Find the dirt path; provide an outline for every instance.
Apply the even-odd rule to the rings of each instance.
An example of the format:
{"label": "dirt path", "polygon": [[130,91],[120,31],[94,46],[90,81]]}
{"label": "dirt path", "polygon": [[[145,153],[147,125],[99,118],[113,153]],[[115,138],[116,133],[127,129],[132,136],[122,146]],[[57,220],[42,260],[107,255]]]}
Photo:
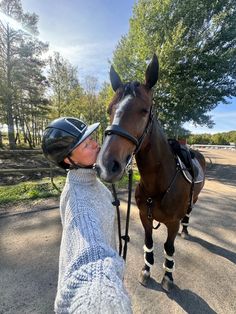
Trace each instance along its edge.
{"label": "dirt path", "polygon": [[[143,229],[139,220],[137,208],[134,204],[131,210],[130,233],[131,241],[128,248],[126,277],[125,282],[132,301],[134,314],[145,313],[192,313],[213,313],[232,314],[236,313],[236,285],[236,238],[235,231],[236,223],[235,219],[236,183],[236,151],[213,151],[207,150],[203,153],[212,160],[213,166],[208,169],[205,188],[191,217],[191,224],[190,229],[191,237],[189,242],[178,237],[176,241],[176,270],[174,275],[176,286],[168,295],[161,289],[160,282],[162,277],[163,247],[166,237],[165,227],[161,226],[159,230],[154,232],[155,263],[152,270],[152,278],[147,288],[140,285],[137,280],[140,271],[143,265]],[[57,209],[29,212],[21,214],[18,207],[18,214],[0,218],[0,314],[7,314],[23,313],[46,314],[53,313],[53,304],[56,291],[59,247],[61,232],[59,213]],[[122,202],[122,210],[126,209],[125,202]]]}

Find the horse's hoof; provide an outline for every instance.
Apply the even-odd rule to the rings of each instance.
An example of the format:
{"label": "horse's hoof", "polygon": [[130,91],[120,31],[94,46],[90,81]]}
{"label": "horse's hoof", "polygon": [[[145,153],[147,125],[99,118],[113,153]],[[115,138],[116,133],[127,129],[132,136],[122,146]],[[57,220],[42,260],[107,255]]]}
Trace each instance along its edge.
{"label": "horse's hoof", "polygon": [[167,276],[164,276],[161,283],[162,288],[167,292],[168,292],[173,288],[174,284],[172,280]]}
{"label": "horse's hoof", "polygon": [[139,275],[139,280],[140,284],[141,284],[146,287],[150,278],[150,272],[149,272],[146,270],[142,270],[140,276]]}
{"label": "horse's hoof", "polygon": [[186,240],[188,240],[190,238],[189,234],[185,232],[181,232],[181,237]]}

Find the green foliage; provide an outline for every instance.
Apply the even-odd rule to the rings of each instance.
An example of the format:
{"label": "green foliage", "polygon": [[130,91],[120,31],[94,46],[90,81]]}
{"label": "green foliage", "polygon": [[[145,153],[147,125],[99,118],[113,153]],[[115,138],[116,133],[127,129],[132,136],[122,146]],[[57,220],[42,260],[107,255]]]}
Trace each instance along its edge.
{"label": "green foliage", "polygon": [[51,88],[52,94],[51,101],[52,99],[52,117],[55,118],[62,116],[70,116],[72,115],[70,110],[72,109],[70,104],[71,102],[71,94],[74,90],[74,95],[76,98],[81,97],[81,88],[78,83],[77,74],[77,68],[72,66],[69,62],[62,57],[58,52],[54,52],[54,56],[49,58],[49,67],[48,80]]}
{"label": "green foliage", "polygon": [[226,103],[226,97],[236,96],[236,88],[235,74],[236,66],[236,0],[227,1],[221,0],[204,1],[186,0],[179,1],[175,0],[139,0],[134,7],[133,15],[130,21],[130,28],[128,34],[121,38],[114,53],[113,63],[123,79],[127,81],[136,79],[143,81],[147,62],[152,56],[154,52],[158,54],[160,66],[160,79],[154,94],[158,115],[165,128],[174,130],[176,135],[184,122],[189,121],[202,125],[212,126],[213,122],[207,114],[211,110],[215,108],[220,102]]}
{"label": "green foliage", "polygon": [[83,86],[77,81],[77,69],[75,68],[58,53],[55,53],[53,58],[50,59],[49,81],[52,92],[51,103],[52,101],[52,109],[50,117],[51,119],[63,116],[73,116],[81,119],[88,124],[91,124],[95,122],[100,122],[100,127],[97,132],[99,141],[101,142],[107,123],[106,102],[110,95],[110,88],[105,83],[98,95],[97,90],[98,81],[96,77],[90,76],[85,77]]}
{"label": "green foliage", "polygon": [[208,144],[223,145],[227,145],[231,143],[236,143],[236,131],[232,131],[228,132],[225,132],[213,134],[191,134],[187,139],[188,144]]}

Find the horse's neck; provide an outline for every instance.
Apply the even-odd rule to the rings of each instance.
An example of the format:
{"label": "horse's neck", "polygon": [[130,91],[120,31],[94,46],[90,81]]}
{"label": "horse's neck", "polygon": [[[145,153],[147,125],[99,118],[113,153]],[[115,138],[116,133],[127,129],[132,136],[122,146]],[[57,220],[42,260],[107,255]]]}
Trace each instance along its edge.
{"label": "horse's neck", "polygon": [[159,193],[164,193],[168,187],[170,182],[174,175],[176,166],[174,158],[167,140],[163,133],[161,128],[156,120],[153,123],[152,129],[149,135],[145,140],[142,147],[136,156],[137,165],[139,170],[141,179],[140,183],[145,190],[150,196]]}

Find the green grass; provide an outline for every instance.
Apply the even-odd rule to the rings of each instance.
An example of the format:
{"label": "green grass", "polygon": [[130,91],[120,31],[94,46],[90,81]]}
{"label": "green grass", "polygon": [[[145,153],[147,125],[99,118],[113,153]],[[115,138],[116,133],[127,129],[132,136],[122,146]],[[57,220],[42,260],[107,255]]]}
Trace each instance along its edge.
{"label": "green grass", "polygon": [[[32,200],[41,199],[52,197],[59,196],[60,194],[52,184],[49,177],[44,179],[36,181],[32,181],[24,182],[14,185],[0,186],[0,206],[2,205],[11,203],[11,205],[20,202],[28,201]],[[128,188],[128,175],[124,175],[122,179],[116,183],[116,189],[124,189]],[[65,177],[61,176],[57,176],[59,177],[54,178],[54,182],[61,191],[65,182]],[[140,176],[136,169],[133,173],[133,187],[138,181]],[[111,185],[105,184],[109,187]]]}
{"label": "green grass", "polygon": [[[55,189],[51,183],[50,178],[46,178],[38,181],[32,181],[24,182],[14,185],[4,186],[0,186],[0,205],[12,203],[16,203],[20,201],[25,201],[30,200],[41,199],[60,195],[60,192]],[[60,191],[62,189],[65,181],[65,177],[58,177],[54,179],[55,184],[59,187]]]}
{"label": "green grass", "polygon": [[[128,175],[124,175],[121,179],[120,181],[116,182],[115,186],[116,186],[117,189],[128,189]],[[133,170],[133,188],[137,182],[138,184],[139,178],[140,180],[140,175],[138,171],[139,170]],[[104,182],[105,185],[109,187],[111,185]]]}
{"label": "green grass", "polygon": [[[116,183],[117,188],[123,188],[121,189],[128,188],[128,175],[124,175],[121,180]],[[140,177],[139,172],[136,170],[134,170],[133,173],[133,186],[139,181]]]}

